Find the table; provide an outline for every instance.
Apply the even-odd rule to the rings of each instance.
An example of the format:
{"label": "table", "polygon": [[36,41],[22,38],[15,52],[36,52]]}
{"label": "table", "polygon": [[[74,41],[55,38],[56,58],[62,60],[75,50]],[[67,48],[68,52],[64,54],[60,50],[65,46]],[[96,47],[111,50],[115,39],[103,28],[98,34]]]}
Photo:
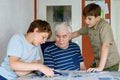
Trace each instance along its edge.
{"label": "table", "polygon": [[39,76],[35,74],[31,74],[24,76],[23,76],[17,79],[20,80],[120,80],[120,71],[116,72],[118,71],[108,71],[96,72],[92,72],[78,71],[60,71],[59,72],[63,74],[61,75],[54,75],[56,76],[52,78],[48,78],[44,76]]}

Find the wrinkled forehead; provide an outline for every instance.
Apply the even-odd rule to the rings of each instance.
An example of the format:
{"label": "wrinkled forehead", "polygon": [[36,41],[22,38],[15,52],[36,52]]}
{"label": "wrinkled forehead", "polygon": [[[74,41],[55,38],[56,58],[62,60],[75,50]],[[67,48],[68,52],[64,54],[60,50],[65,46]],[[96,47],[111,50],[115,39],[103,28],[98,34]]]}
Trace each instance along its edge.
{"label": "wrinkled forehead", "polygon": [[61,35],[64,35],[62,34],[66,35],[70,34],[70,33],[68,29],[62,29],[58,30],[54,33]]}

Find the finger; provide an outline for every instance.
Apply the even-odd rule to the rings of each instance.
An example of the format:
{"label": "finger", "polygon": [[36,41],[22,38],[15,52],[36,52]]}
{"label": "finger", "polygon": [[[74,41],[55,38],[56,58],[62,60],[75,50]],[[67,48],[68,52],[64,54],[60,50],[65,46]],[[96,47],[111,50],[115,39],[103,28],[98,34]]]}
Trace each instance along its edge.
{"label": "finger", "polygon": [[94,68],[92,72],[96,72],[98,70]]}
{"label": "finger", "polygon": [[46,77],[51,78],[52,76],[48,74],[47,73]]}
{"label": "finger", "polygon": [[87,68],[87,72],[91,72],[91,69],[93,68],[89,68],[88,70]]}
{"label": "finger", "polygon": [[86,71],[89,72],[93,72],[94,70],[94,68],[90,68]]}
{"label": "finger", "polygon": [[54,72],[52,71],[53,72],[49,72],[46,76],[49,78],[54,77]]}
{"label": "finger", "polygon": [[54,68],[51,69],[54,71]]}

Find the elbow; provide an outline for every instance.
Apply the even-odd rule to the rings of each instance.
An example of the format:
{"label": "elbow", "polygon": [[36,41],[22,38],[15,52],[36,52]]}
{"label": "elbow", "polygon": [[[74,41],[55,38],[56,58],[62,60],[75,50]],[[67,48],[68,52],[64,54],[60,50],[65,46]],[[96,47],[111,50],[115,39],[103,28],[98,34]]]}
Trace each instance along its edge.
{"label": "elbow", "polygon": [[86,70],[86,67],[83,61],[82,63],[81,61],[80,66],[80,70]]}
{"label": "elbow", "polygon": [[13,71],[16,70],[17,70],[18,64],[18,62],[16,61],[12,61],[14,62],[10,62],[10,67]]}
{"label": "elbow", "polygon": [[10,56],[9,59],[9,64],[11,69],[13,70],[17,70],[17,69],[19,66],[20,62],[18,57]]}
{"label": "elbow", "polygon": [[13,70],[17,70],[16,69],[15,66],[16,68],[15,64],[10,64],[10,68]]}

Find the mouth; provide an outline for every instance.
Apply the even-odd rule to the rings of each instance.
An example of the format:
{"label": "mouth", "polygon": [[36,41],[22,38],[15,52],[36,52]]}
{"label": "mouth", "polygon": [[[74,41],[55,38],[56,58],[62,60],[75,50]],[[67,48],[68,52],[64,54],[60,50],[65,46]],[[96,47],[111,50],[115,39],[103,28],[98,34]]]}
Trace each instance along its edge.
{"label": "mouth", "polygon": [[86,25],[89,27],[91,27],[91,25],[89,24]]}
{"label": "mouth", "polygon": [[60,45],[64,45],[64,43],[59,43]]}
{"label": "mouth", "polygon": [[90,24],[87,24],[88,27]]}

